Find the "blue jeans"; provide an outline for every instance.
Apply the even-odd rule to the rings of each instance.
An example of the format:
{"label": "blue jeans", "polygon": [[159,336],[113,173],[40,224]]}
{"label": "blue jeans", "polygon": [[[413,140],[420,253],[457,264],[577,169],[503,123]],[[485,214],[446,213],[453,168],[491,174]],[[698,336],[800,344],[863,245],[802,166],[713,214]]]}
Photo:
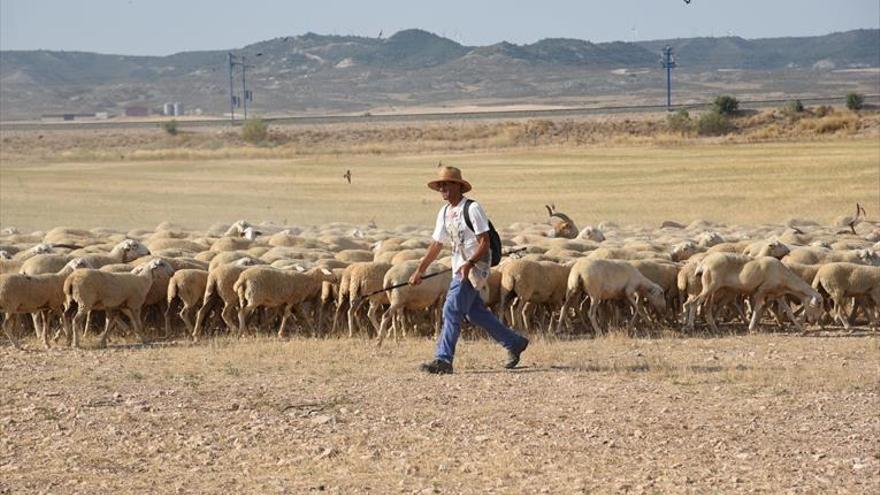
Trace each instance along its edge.
{"label": "blue jeans", "polygon": [[462,281],[460,276],[456,274],[452,279],[447,294],[443,312],[443,325],[442,332],[437,343],[436,358],[452,364],[456,345],[460,333],[462,320],[466,315],[472,323],[485,329],[493,339],[497,341],[508,350],[517,351],[525,345],[526,339],[513,331],[498,320],[495,316],[485,305],[476,289],[466,280]]}

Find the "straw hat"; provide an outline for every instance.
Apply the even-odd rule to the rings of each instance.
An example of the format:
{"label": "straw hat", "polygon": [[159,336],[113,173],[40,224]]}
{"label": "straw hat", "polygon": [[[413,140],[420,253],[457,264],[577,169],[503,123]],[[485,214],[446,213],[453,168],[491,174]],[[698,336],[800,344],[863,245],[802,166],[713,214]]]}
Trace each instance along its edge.
{"label": "straw hat", "polygon": [[461,192],[465,193],[471,190],[472,188],[470,184],[462,178],[461,170],[455,167],[448,166],[444,166],[438,169],[438,177],[436,180],[432,181],[427,184],[429,188],[439,192],[439,184],[442,182],[455,182],[461,184],[462,188]]}

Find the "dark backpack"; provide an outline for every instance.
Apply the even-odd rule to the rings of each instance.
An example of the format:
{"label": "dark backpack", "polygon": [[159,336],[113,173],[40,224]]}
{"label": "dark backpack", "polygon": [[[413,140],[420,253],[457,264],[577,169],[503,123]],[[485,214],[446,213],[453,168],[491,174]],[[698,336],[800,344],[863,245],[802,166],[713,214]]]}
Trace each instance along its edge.
{"label": "dark backpack", "polygon": [[[489,231],[488,229],[491,258],[490,261],[490,266],[495,266],[500,263],[502,252],[502,247],[501,240],[491,221],[488,221]],[[470,199],[467,199],[464,206],[464,219],[467,226],[474,233],[474,228],[470,216],[470,206],[474,201]]]}

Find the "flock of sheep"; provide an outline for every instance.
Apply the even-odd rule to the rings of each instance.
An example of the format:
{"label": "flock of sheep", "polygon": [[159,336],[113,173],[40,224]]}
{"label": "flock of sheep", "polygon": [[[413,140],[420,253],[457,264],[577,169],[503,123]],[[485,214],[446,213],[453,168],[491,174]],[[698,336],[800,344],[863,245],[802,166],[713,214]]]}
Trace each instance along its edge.
{"label": "flock of sheep", "polygon": [[[381,290],[408,281],[430,242],[430,230],[420,226],[400,226],[392,230],[339,224],[311,227],[284,227],[239,221],[231,225],[217,225],[205,232],[194,232],[169,224],[126,232],[56,228],[46,232],[21,233],[12,227],[0,231],[0,303],[4,333],[13,342],[32,330],[46,348],[63,335],[69,345],[78,346],[91,327],[103,325],[97,346],[105,347],[109,334],[132,332],[142,340],[154,337],[173,338],[183,331],[195,341],[207,334],[271,331],[283,337],[291,326],[312,335],[363,334],[378,337],[437,332],[450,275],[450,254],[447,249],[427,273],[440,273],[418,285]],[[506,251],[482,295],[487,305],[513,327],[526,332],[580,333],[601,332],[612,326],[676,327],[690,332],[703,323],[716,332],[719,320],[755,331],[769,313],[780,327],[790,323],[801,331],[828,325],[877,324],[880,292],[880,223],[866,220],[860,207],[854,216],[841,217],[830,226],[793,218],[783,225],[725,226],[697,220],[688,226],[669,221],[658,227],[623,227],[610,222],[579,229],[569,217],[548,206],[548,223],[517,223],[499,231]]]}

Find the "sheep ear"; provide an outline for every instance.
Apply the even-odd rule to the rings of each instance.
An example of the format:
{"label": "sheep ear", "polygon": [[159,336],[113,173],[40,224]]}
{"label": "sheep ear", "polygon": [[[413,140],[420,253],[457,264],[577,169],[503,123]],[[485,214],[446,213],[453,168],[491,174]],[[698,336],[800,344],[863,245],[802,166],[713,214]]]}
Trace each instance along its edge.
{"label": "sheep ear", "polygon": [[326,268],[321,268],[321,272],[326,275],[331,276],[334,274],[329,270]]}
{"label": "sheep ear", "polygon": [[295,265],[294,267],[297,272],[301,272],[301,273],[306,271],[306,270],[303,266],[299,265]]}

